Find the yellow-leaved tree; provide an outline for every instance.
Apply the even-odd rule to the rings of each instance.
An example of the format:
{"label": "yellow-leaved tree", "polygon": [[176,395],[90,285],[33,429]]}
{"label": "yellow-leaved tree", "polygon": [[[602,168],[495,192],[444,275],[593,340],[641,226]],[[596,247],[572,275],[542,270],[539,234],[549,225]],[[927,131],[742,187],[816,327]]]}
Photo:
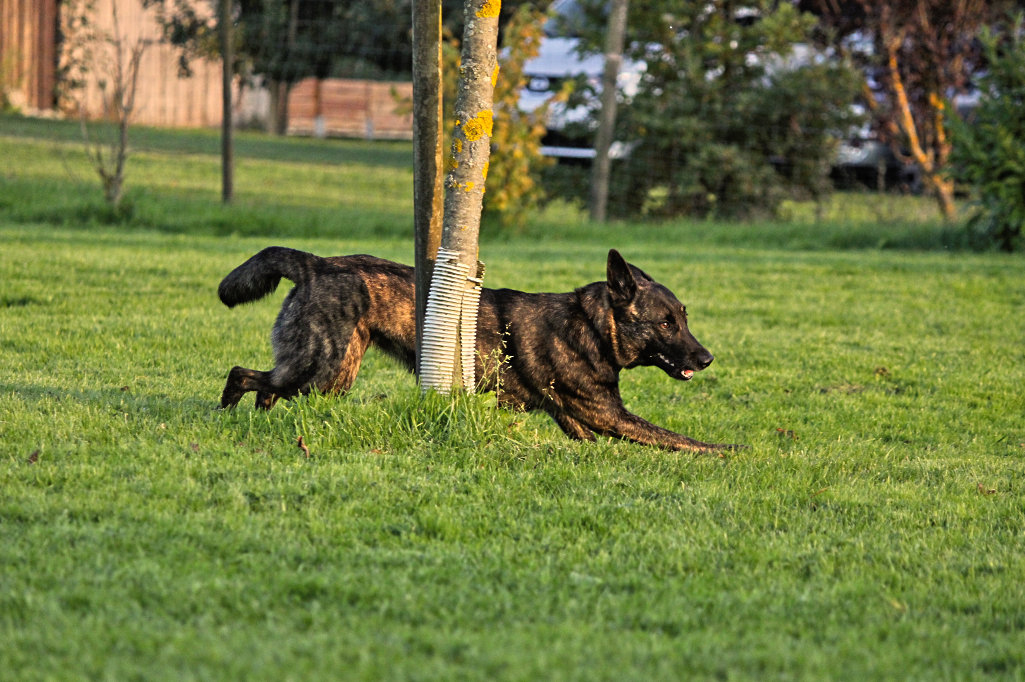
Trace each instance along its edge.
{"label": "yellow-leaved tree", "polygon": [[[543,106],[531,112],[521,112],[518,106],[519,95],[526,83],[524,64],[530,59],[537,56],[543,34],[542,27],[547,15],[525,4],[518,8],[504,28],[503,44],[499,56],[499,74],[495,85],[492,146],[484,199],[483,222],[496,224],[505,229],[516,229],[524,225],[528,214],[545,198],[545,192],[538,179],[542,169],[553,161],[541,155],[541,140],[546,131],[545,122],[549,106],[553,101],[567,98],[568,92],[559,93]],[[451,119],[458,83],[460,48],[458,40],[449,35],[443,47],[443,95],[446,121]],[[445,150],[451,147],[451,130],[446,130]]]}

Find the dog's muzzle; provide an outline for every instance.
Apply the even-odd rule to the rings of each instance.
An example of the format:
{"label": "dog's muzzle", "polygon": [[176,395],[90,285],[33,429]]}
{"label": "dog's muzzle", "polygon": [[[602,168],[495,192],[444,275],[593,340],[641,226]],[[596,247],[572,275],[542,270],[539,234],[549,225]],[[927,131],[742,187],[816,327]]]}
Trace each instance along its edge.
{"label": "dog's muzzle", "polygon": [[674,378],[686,381],[692,379],[696,371],[702,370],[709,366],[714,359],[709,353],[707,358],[702,358],[699,366],[695,369],[682,367],[671,361],[663,354],[659,353],[656,357],[656,364],[668,374]]}

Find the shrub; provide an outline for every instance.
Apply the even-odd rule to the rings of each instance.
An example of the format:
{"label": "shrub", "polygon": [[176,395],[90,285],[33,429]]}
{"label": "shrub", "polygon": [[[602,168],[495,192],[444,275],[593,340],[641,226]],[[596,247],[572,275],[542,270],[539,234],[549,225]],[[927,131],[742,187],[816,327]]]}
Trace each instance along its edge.
{"label": "shrub", "polygon": [[628,214],[642,212],[658,216],[687,215],[743,218],[775,213],[788,193],[818,198],[829,190],[826,180],[838,139],[854,120],[851,105],[859,91],[857,75],[843,63],[791,59],[793,44],[808,40],[815,19],[786,3],[759,3],[759,20],[743,21],[731,11],[732,2],[686,3],[654,0],[630,17],[630,58],[647,63],[637,94],[625,103],[616,139],[638,141],[632,157],[618,169],[629,179],[613,184],[619,191],[611,205]]}
{"label": "shrub", "polygon": [[[491,152],[482,217],[485,228],[490,223],[506,228],[515,228],[524,226],[527,214],[546,196],[539,178],[541,170],[553,162],[540,154],[541,140],[544,135],[548,104],[530,113],[519,110],[518,100],[526,81],[523,71],[524,62],[538,55],[544,14],[525,4],[517,10],[504,29],[503,48],[499,55],[500,70],[494,93],[494,123]],[[457,93],[460,53],[458,40],[450,37],[443,47],[443,81],[444,121],[454,120],[452,108]],[[446,130],[445,149],[451,145],[451,131]]]}
{"label": "shrub", "polygon": [[988,66],[978,79],[981,93],[979,104],[969,121],[952,120],[954,173],[957,179],[970,185],[974,196],[974,213],[968,222],[968,230],[981,244],[992,245],[1009,252],[1020,246],[1025,216],[1025,120],[1025,17],[1019,14],[1011,23],[1009,30],[998,33],[987,30],[979,37]]}

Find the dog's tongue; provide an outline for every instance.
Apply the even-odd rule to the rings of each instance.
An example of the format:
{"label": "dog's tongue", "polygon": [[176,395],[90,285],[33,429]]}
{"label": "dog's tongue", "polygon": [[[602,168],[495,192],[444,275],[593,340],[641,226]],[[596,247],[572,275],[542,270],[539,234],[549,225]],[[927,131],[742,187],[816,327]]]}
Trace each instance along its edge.
{"label": "dog's tongue", "polygon": [[693,376],[695,371],[687,369],[689,370],[683,370],[682,373],[682,377],[686,380],[690,380]]}

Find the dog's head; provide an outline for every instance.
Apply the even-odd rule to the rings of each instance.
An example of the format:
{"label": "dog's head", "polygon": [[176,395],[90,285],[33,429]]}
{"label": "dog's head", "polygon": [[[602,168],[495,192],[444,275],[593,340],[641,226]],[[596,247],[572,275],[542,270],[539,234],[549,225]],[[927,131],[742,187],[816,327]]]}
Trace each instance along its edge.
{"label": "dog's head", "polygon": [[608,253],[607,270],[607,284],[608,298],[615,324],[612,333],[617,356],[624,367],[645,366],[657,366],[675,379],[690,380],[694,374],[710,365],[713,360],[713,355],[699,343],[688,329],[686,310],[674,294],[638,268],[627,263],[614,248]]}

